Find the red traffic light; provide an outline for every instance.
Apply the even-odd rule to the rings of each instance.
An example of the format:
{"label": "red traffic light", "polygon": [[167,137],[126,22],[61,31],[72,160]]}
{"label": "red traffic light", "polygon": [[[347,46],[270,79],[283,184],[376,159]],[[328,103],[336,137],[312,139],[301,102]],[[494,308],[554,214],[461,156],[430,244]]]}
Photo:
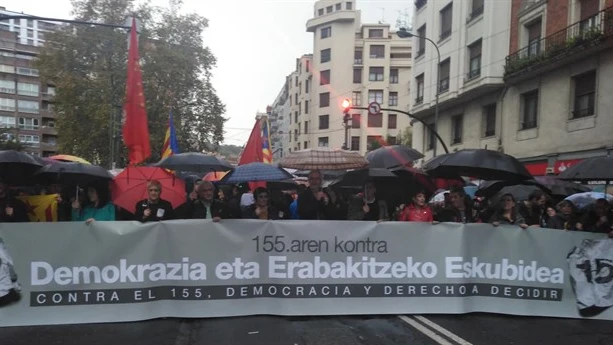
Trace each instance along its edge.
{"label": "red traffic light", "polygon": [[344,99],[341,104],[341,106],[344,112],[348,112],[350,110],[351,106],[351,101],[348,99]]}

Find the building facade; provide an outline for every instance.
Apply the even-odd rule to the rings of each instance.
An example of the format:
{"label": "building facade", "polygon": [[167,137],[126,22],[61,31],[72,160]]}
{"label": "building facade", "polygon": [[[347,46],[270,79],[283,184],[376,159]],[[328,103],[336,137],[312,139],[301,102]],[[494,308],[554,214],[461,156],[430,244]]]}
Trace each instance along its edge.
{"label": "building facade", "polygon": [[17,139],[25,147],[24,151],[37,156],[49,156],[57,153],[57,130],[55,124],[56,116],[53,112],[51,100],[55,93],[55,88],[50,85],[42,84],[39,75],[38,70],[33,67],[33,61],[38,53],[38,48],[34,46],[20,43],[17,32],[0,30],[0,131],[5,139]]}
{"label": "building facade", "polygon": [[[509,50],[508,44],[510,35],[511,2],[490,0],[436,1],[415,1],[415,14],[412,32],[419,37],[413,37],[413,44],[416,52],[413,58],[412,78],[411,83],[412,113],[434,128],[437,92],[439,112],[436,129],[450,151],[466,148],[478,148],[499,149],[501,142],[501,110],[498,103],[504,87],[504,62]],[[433,156],[435,146],[437,155],[444,153],[444,148],[428,128],[416,121],[413,133],[413,147],[425,154],[425,161]],[[436,46],[440,52],[440,64],[438,57]],[[434,43],[428,41],[424,38],[430,38]]]}
{"label": "building facade", "polygon": [[[431,43],[416,37],[412,38],[417,51],[414,57],[412,83],[413,113],[433,126],[436,92],[439,96],[439,113],[437,131],[451,151],[466,148],[485,148],[502,151],[519,158],[534,175],[556,174],[582,159],[607,154],[613,148],[613,142],[607,134],[613,127],[613,118],[607,114],[612,101],[605,96],[613,91],[606,81],[613,72],[613,23],[613,0],[515,0],[504,2],[491,0],[449,1],[445,2],[421,0],[415,3],[414,34],[432,39],[440,48],[441,64],[437,63],[436,51]],[[438,154],[444,153],[442,146],[424,125],[416,124],[412,145],[431,159],[436,144]]]}
{"label": "building facade", "polygon": [[[19,44],[33,46],[42,46],[45,41],[45,35],[57,29],[59,25],[54,23],[43,21],[28,19],[5,19],[0,21],[0,30],[12,31],[17,33],[17,39]],[[24,15],[20,13],[6,10],[6,8],[0,6],[0,17],[3,15]]]}
{"label": "building facade", "polygon": [[275,99],[272,105],[272,109],[269,118],[271,137],[271,144],[274,160],[278,160],[287,154],[289,149],[289,139],[288,141],[290,111],[289,100],[289,81],[290,77],[288,76],[284,85]]}
{"label": "building facade", "polygon": [[287,138],[289,147],[292,151],[315,147],[348,148],[364,154],[375,145],[394,144],[402,131],[411,125],[407,115],[395,112],[385,112],[369,116],[367,111],[353,110],[347,124],[350,128],[346,136],[343,110],[340,105],[345,98],[351,100],[353,105],[365,107],[371,102],[379,102],[381,107],[409,111],[409,92],[411,60],[411,41],[397,37],[388,24],[361,24],[360,11],[356,10],[356,1],[319,0],[314,5],[314,17],[307,22],[307,31],[313,33],[313,54],[303,56],[297,60],[296,69],[289,77],[290,129]]}

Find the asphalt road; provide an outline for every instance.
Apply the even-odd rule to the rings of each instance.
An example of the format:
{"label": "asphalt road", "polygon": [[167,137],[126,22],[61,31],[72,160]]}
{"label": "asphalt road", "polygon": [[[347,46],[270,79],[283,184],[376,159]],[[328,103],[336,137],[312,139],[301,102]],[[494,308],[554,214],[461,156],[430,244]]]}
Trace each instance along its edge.
{"label": "asphalt road", "polygon": [[613,322],[604,321],[543,318],[515,317],[487,314],[464,315],[386,316],[344,317],[305,317],[299,318],[264,316],[216,319],[166,319],[129,323],[0,328],[0,345],[56,344],[61,345],[100,345],[104,344],[131,345],[202,345],[206,344],[225,345],[431,345],[567,345],[613,345]]}

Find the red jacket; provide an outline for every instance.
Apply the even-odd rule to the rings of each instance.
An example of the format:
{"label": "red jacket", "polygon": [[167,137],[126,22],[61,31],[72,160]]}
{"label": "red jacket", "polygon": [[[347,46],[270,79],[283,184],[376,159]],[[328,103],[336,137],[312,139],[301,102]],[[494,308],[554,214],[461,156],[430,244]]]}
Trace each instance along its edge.
{"label": "red jacket", "polygon": [[403,221],[426,222],[433,222],[433,214],[431,209],[427,205],[422,208],[418,208],[411,204],[404,208],[401,212],[398,217],[398,221]]}

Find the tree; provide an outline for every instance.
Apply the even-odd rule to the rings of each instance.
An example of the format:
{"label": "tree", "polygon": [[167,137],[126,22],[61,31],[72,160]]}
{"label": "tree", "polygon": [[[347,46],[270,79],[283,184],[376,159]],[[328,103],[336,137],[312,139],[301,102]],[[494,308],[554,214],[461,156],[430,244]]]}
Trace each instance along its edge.
{"label": "tree", "polygon": [[[217,95],[211,83],[211,71],[216,61],[209,49],[204,46],[201,36],[208,23],[206,19],[196,14],[181,14],[181,0],[171,0],[168,8],[152,7],[147,1],[136,8],[134,0],[73,0],[73,14],[76,20],[114,24],[125,24],[128,17],[135,13],[139,21],[139,46],[152,152],[151,161],[157,161],[160,157],[169,114],[172,110],[179,145],[182,151],[201,151],[204,147],[217,146],[223,139],[223,131],[225,107]],[[54,110],[58,115],[58,144],[61,152],[79,156],[102,165],[109,165],[110,158],[111,134],[121,137],[121,107],[124,102],[128,37],[126,30],[103,27],[77,25],[69,26],[47,35],[48,44],[43,49],[37,62],[42,79],[55,84]],[[115,157],[125,159],[125,148]]]}
{"label": "tree", "polygon": [[407,146],[412,147],[412,127],[408,127],[403,130],[405,131],[400,131],[397,137],[397,144],[399,145],[403,145]]}
{"label": "tree", "polygon": [[15,139],[14,130],[5,128],[0,128],[0,150],[11,150],[20,151],[24,149],[24,145],[19,142],[20,141]]}

